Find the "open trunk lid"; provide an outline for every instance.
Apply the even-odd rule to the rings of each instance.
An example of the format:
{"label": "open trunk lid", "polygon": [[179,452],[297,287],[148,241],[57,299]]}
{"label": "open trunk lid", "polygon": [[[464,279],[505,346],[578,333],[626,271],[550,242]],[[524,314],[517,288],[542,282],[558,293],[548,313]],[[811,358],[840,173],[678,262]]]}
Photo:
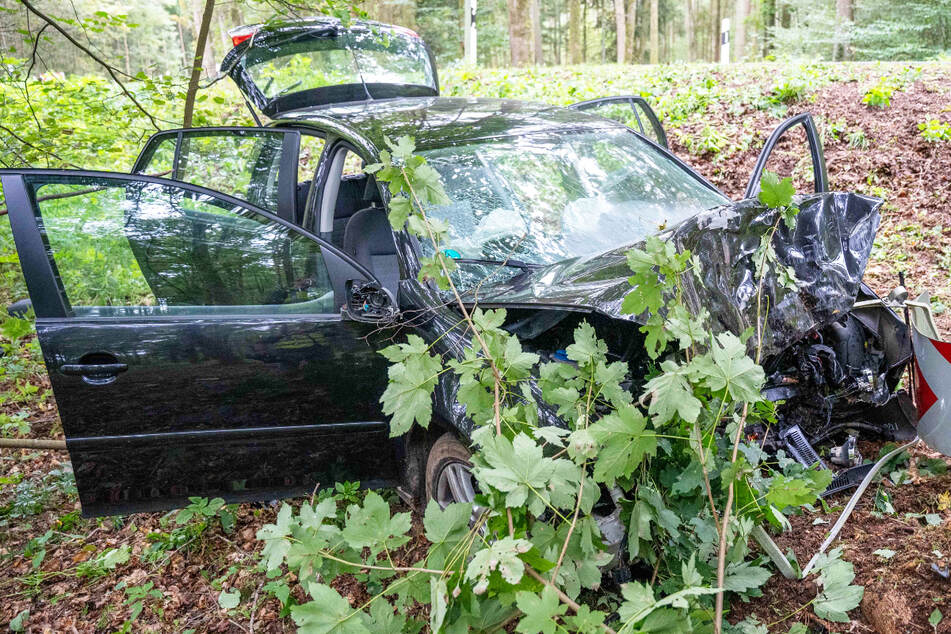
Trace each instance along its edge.
{"label": "open trunk lid", "polygon": [[291,111],[307,107],[374,99],[438,95],[438,81],[434,59],[425,42],[415,33],[405,28],[366,21],[354,21],[345,26],[339,19],[322,17],[241,27],[230,32],[235,46],[225,57],[220,70],[233,79],[247,99],[269,117],[274,118]]}

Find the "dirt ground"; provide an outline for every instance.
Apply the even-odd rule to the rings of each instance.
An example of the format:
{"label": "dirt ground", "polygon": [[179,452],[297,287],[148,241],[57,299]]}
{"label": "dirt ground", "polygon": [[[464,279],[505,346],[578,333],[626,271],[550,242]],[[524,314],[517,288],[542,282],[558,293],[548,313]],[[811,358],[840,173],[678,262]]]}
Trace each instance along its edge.
{"label": "dirt ground", "polygon": [[[3,449],[0,464],[0,508],[29,508],[0,517],[0,625],[29,609],[28,632],[200,631],[205,632],[281,632],[295,628],[263,589],[264,577],[254,570],[260,544],[253,538],[257,529],[275,517],[273,506],[244,504],[238,507],[234,531],[227,534],[215,525],[191,542],[169,550],[153,560],[142,557],[175,526],[162,514],[137,514],[123,518],[83,519],[66,479],[55,475],[67,458],[66,453]],[[951,305],[951,142],[928,143],[918,135],[917,123],[930,119],[951,120],[951,76],[929,71],[894,95],[889,109],[874,109],[860,103],[868,82],[833,83],[789,107],[789,115],[808,110],[820,118],[832,188],[885,197],[880,236],[865,280],[882,295],[896,285],[898,271],[905,271],[912,294],[930,289],[944,305]],[[755,614],[775,632],[786,632],[793,622],[806,622],[817,632],[951,632],[951,582],[931,570],[932,562],[948,565],[951,555],[951,472],[896,486],[881,485],[890,495],[894,513],[876,510],[874,487],[866,494],[838,542],[855,566],[857,582],[866,587],[865,598],[849,625],[825,623],[815,618],[807,605],[817,592],[811,582],[791,581],[775,575],[759,598],[732,606],[731,621]],[[739,195],[775,118],[762,110],[729,111],[726,105],[706,122],[715,126],[742,123],[755,134],[749,148],[719,156],[690,156],[679,134],[671,134],[672,149],[731,195]],[[783,550],[792,549],[803,566],[818,546],[847,498],[847,493],[830,501],[831,507],[791,518],[793,530],[775,538]],[[132,557],[100,577],[78,577],[77,567],[105,550],[128,545]],[[63,438],[51,396],[31,408],[32,438]],[[792,173],[802,182],[806,169],[792,139],[779,150],[771,170]],[[125,589],[152,581],[162,597],[145,600],[140,616],[130,623],[133,602]],[[218,606],[218,595],[229,588],[242,591],[240,607],[227,612]],[[354,579],[337,587],[355,603],[366,594],[363,586]],[[52,531],[42,562],[34,566],[37,547],[29,542]],[[939,326],[951,334],[951,312],[938,315]],[[927,620],[937,607],[946,617],[934,628]],[[418,537],[403,552],[408,563],[422,538]],[[941,518],[935,526],[923,519],[925,513]],[[914,460],[932,456],[919,447]],[[895,553],[888,558],[874,552],[883,549]],[[688,124],[680,133],[699,133]],[[48,387],[39,374],[33,383]],[[10,414],[14,408],[5,403],[0,409]]]}

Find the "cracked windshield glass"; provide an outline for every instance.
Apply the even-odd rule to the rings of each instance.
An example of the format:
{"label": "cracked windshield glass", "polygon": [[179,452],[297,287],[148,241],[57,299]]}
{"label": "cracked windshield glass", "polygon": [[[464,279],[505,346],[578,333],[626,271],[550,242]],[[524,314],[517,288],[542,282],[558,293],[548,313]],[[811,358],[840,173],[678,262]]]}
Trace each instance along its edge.
{"label": "cracked windshield glass", "polygon": [[[673,225],[699,211],[730,202],[724,196],[704,185],[698,178],[629,131],[609,130],[533,135],[492,140],[424,152],[427,162],[441,174],[451,203],[431,209],[430,215],[448,222],[449,230],[445,253],[454,258],[518,262],[545,265],[573,258],[594,255],[638,242],[646,236]],[[519,269],[510,267],[504,275],[516,275]],[[475,271],[463,275],[478,279]]]}

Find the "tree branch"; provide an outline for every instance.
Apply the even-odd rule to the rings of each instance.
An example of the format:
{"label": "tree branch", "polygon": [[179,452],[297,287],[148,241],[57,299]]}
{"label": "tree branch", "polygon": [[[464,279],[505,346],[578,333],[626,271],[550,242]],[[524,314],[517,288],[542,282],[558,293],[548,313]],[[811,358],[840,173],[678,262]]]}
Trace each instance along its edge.
{"label": "tree branch", "polygon": [[156,130],[161,130],[154,116],[149,112],[142,105],[119,78],[117,73],[126,74],[102,59],[87,47],[79,42],[51,18],[40,11],[28,0],[19,0],[28,10],[51,26],[61,34],[71,43],[82,51],[97,63],[102,66],[126,96],[150,121]]}

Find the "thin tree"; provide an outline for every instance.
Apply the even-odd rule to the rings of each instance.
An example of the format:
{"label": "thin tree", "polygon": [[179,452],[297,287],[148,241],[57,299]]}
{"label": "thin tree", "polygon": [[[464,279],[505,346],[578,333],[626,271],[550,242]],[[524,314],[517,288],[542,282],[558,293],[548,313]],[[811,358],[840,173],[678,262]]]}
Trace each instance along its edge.
{"label": "thin tree", "polygon": [[511,65],[516,66],[525,66],[532,62],[532,34],[530,10],[531,0],[507,0],[508,12],[508,23],[511,58]]}
{"label": "thin tree", "polygon": [[534,64],[539,65],[543,64],[542,32],[541,17],[539,0],[530,0],[531,25],[533,58]]}
{"label": "thin tree", "polygon": [[750,12],[750,0],[737,0],[735,5],[734,46],[735,50],[734,54],[734,58],[739,61],[743,59],[745,55],[746,43],[746,22]]}
{"label": "thin tree", "polygon": [[637,28],[638,6],[640,0],[628,0],[627,16],[626,21],[627,38],[626,57],[627,61],[631,63],[637,63],[641,48],[638,44],[637,33]]}
{"label": "thin tree", "polygon": [[853,0],[836,0],[836,31],[835,44],[833,54],[833,61],[839,61],[851,59],[852,53],[849,38],[849,29],[854,19],[854,9]]}
{"label": "thin tree", "polygon": [[182,128],[191,128],[196,97],[203,64],[205,48],[215,4],[215,0],[206,0],[201,20],[195,47],[195,53],[189,82],[186,95]]}
{"label": "thin tree", "polygon": [[627,41],[626,32],[626,14],[624,0],[614,0],[614,6],[616,30],[616,60],[618,64],[623,64],[626,60],[626,45]]}
{"label": "thin tree", "polygon": [[659,0],[651,0],[650,11],[650,63],[655,64],[659,63]]}
{"label": "thin tree", "polygon": [[581,5],[580,0],[569,0],[569,47],[569,63],[574,64],[580,64],[582,61],[581,46],[582,48],[581,35],[582,21],[581,12]]}

